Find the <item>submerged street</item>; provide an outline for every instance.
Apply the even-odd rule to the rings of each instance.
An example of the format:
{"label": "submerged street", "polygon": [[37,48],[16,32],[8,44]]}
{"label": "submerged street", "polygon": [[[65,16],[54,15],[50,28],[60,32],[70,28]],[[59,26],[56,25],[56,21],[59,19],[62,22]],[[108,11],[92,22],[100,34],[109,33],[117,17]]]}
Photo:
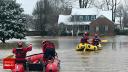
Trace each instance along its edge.
{"label": "submerged street", "polygon": [[[60,67],[60,72],[127,72],[128,70],[128,36],[122,36],[104,37],[100,39],[107,40],[109,41],[105,43],[102,43],[103,49],[98,51],[91,51],[81,52],[75,51],[76,45],[79,43],[80,37],[47,37],[33,36],[29,36],[28,38],[27,36],[25,40],[24,40],[27,44],[32,43],[33,47],[33,50],[29,52],[28,51],[28,55],[34,54],[36,53],[40,53],[42,52],[41,45],[41,41],[44,40],[49,40],[55,43],[56,48],[59,58],[61,61]],[[0,59],[1,59],[8,56],[12,54],[12,49],[1,49],[0,52]],[[10,71],[2,69],[2,60],[0,66],[0,72],[10,72]],[[12,41],[7,41],[7,43],[14,43],[20,40],[10,40]],[[13,46],[12,47],[13,49]]]}

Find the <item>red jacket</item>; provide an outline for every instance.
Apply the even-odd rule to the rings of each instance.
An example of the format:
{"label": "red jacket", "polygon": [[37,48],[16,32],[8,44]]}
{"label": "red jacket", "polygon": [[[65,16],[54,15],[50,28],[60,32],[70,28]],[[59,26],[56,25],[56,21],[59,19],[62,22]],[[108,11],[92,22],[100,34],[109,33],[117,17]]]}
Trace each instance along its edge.
{"label": "red jacket", "polygon": [[46,43],[42,45],[43,54],[44,53],[46,52],[46,48],[55,48],[54,44],[52,43]]}
{"label": "red jacket", "polygon": [[83,36],[85,37],[80,39],[82,40],[80,42],[84,43],[82,42],[87,43],[89,44],[88,39],[89,41],[89,37],[88,36]]}
{"label": "red jacket", "polygon": [[26,54],[27,52],[32,50],[32,45],[27,46],[29,47],[19,49],[15,48],[13,48],[13,53],[15,54],[16,60],[25,60],[26,56]]}
{"label": "red jacket", "polygon": [[92,41],[92,45],[98,45],[100,41],[101,42],[102,41],[98,38],[93,38]]}

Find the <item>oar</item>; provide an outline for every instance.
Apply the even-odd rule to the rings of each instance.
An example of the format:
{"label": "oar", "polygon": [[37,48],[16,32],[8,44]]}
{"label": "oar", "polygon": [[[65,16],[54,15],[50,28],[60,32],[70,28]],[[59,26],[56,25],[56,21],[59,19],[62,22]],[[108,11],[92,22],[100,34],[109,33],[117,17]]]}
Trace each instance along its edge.
{"label": "oar", "polygon": [[108,42],[108,40],[101,40],[101,42]]}
{"label": "oar", "polygon": [[10,55],[5,58],[14,58],[14,55]]}
{"label": "oar", "polygon": [[35,54],[27,56],[26,57],[34,56],[34,55],[45,54],[43,53],[37,53],[39,54]]}

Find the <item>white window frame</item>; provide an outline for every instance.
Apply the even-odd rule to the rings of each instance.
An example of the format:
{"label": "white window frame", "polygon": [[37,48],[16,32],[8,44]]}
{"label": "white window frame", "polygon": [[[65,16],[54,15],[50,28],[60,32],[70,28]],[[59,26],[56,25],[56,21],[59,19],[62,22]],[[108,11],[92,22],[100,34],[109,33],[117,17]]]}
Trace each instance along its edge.
{"label": "white window frame", "polygon": [[83,16],[81,16],[83,15],[79,16],[79,21],[83,21]]}
{"label": "white window frame", "polygon": [[96,26],[96,32],[100,31],[99,30],[99,26]]}
{"label": "white window frame", "polygon": [[108,25],[105,26],[105,31],[108,31]]}

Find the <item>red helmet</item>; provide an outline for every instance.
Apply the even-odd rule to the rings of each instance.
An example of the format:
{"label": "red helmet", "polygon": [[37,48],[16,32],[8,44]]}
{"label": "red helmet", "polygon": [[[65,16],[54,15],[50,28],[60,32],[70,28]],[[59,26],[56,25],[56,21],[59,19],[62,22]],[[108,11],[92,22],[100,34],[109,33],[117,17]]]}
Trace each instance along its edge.
{"label": "red helmet", "polygon": [[22,47],[23,46],[23,42],[21,41],[19,42],[17,42],[18,47]]}
{"label": "red helmet", "polygon": [[83,33],[86,35],[89,35],[89,33],[87,32]]}
{"label": "red helmet", "polygon": [[98,34],[93,35],[95,36],[96,39],[98,36]]}
{"label": "red helmet", "polygon": [[41,42],[43,43],[41,44],[50,43],[50,41],[46,40],[45,40]]}
{"label": "red helmet", "polygon": [[98,36],[98,34],[95,34],[95,36]]}

